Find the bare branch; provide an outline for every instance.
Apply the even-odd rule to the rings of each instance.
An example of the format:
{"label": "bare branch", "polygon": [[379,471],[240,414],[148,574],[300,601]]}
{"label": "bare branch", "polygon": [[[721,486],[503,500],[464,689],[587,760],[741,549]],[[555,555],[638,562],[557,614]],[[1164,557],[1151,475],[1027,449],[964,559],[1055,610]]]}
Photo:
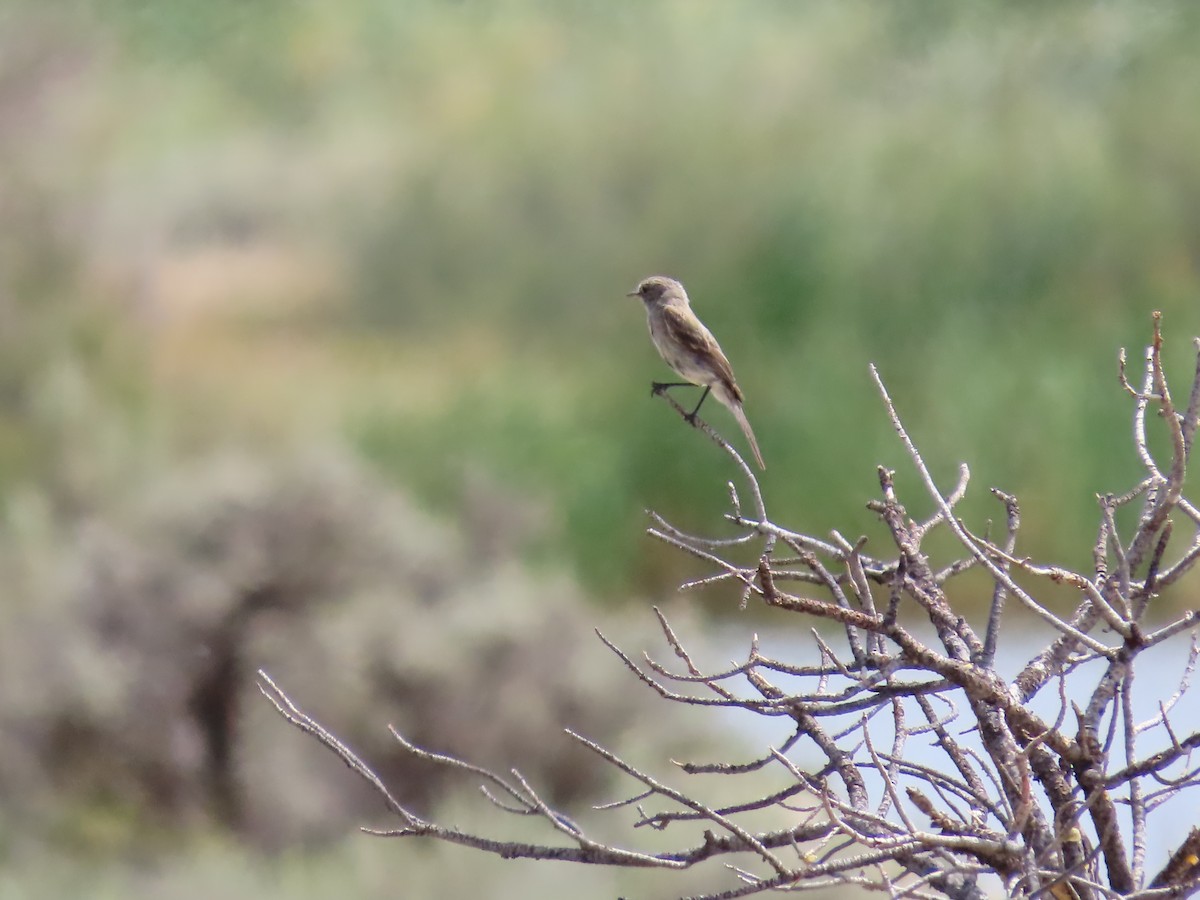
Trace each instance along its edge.
{"label": "bare branch", "polygon": [[[729,456],[745,478],[747,509],[731,482],[726,520],[738,531],[715,538],[679,528],[651,510],[648,535],[696,560],[702,571],[682,586],[733,586],[741,607],[754,598],[772,628],[781,616],[803,616],[773,631],[787,651],[765,653],[755,632],[744,657],[715,666],[681,638],[661,610],[653,609],[667,658],[628,653],[597,629],[599,638],[641,685],[669,703],[702,709],[713,707],[792,726],[770,747],[760,736],[743,756],[672,762],[671,784],[595,741],[566,731],[615,776],[633,780],[629,795],[568,817],[516,768],[503,775],[453,756],[421,749],[393,730],[401,751],[478,782],[487,802],[503,813],[532,818],[556,844],[507,842],[429,822],[401,804],[380,777],[340,739],[299,709],[264,672],[258,687],[290,724],[324,744],[380,796],[399,827],[369,833],[441,840],[509,858],[554,859],[589,864],[680,869],[719,859],[728,880],[702,896],[712,900],[784,891],[865,889],[896,897],[945,897],[980,900],[1002,887],[1010,896],[1068,898],[1183,896],[1200,889],[1200,831],[1191,834],[1147,890],[1138,891],[1154,853],[1146,836],[1166,800],[1200,790],[1200,731],[1182,713],[1200,655],[1200,609],[1163,616],[1161,591],[1180,582],[1200,559],[1200,508],[1184,495],[1189,457],[1200,421],[1200,342],[1186,410],[1176,408],[1164,366],[1161,318],[1156,315],[1138,386],[1127,377],[1125,351],[1119,357],[1118,382],[1132,401],[1132,443],[1144,473],[1129,491],[1097,496],[1096,523],[1078,549],[1091,560],[1084,572],[1016,551],[1023,519],[1016,497],[992,488],[1005,510],[1004,524],[972,528],[958,512],[970,486],[970,469],[962,463],[953,489],[942,492],[875,366],[869,370],[891,424],[935,508],[922,522],[910,516],[891,469],[878,467],[879,496],[868,503],[887,529],[883,550],[831,527],[815,538],[771,521],[755,474],[728,442],[702,420],[693,424]],[[1134,688],[1171,641],[1180,641],[1178,679],[1151,678],[1157,713],[1135,721]],[[679,841],[671,850],[628,848],[607,843],[582,815],[624,816],[635,835]],[[1006,640],[1028,648],[1029,661],[1014,677],[995,662]],[[1059,610],[1042,589],[1063,584],[1075,592],[1074,610]],[[1041,630],[1013,620],[1009,597],[1034,616]],[[987,609],[983,639],[963,611]],[[1188,546],[1173,547],[1174,525],[1187,526]],[[1034,710],[1029,703],[1049,684],[1057,691]],[[1162,419],[1166,438],[1146,434],[1154,416]],[[688,413],[668,395],[662,396],[683,417]]]}

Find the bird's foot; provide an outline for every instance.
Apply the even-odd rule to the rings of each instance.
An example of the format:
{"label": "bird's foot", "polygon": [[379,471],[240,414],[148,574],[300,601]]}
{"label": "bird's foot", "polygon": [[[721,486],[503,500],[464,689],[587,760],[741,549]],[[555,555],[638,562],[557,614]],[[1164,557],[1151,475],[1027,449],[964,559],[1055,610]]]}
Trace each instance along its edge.
{"label": "bird's foot", "polygon": [[666,383],[652,382],[651,396],[658,396],[664,393],[672,384]]}
{"label": "bird's foot", "polygon": [[682,414],[683,418],[687,423],[693,427],[698,427],[698,418],[696,412]]}

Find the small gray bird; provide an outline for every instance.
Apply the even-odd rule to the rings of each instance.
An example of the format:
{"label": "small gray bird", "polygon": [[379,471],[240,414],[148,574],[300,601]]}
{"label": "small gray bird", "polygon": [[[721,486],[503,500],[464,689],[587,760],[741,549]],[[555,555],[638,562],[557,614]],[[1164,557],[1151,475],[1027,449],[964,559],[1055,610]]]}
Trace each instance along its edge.
{"label": "small gray bird", "polygon": [[[703,386],[705,390],[688,419],[693,424],[700,407],[710,392],[731,412],[742,430],[761,469],[766,468],[753,432],[743,410],[744,397],[736,382],[731,366],[714,337],[692,311],[687,294],[680,282],[666,276],[652,276],[641,281],[636,289],[627,295],[639,297],[645,304],[651,338],[661,356],[674,371],[687,381],[683,384]],[[655,392],[671,387],[683,385],[654,383]]]}

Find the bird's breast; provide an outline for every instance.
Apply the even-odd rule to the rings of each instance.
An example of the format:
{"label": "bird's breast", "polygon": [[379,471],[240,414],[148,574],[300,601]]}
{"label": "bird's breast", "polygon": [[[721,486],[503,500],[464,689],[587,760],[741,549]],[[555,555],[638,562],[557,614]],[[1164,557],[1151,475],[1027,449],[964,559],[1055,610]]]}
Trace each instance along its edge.
{"label": "bird's breast", "polygon": [[649,329],[652,341],[663,359],[682,378],[696,385],[711,385],[714,380],[713,373],[696,358],[692,352],[672,335],[666,325],[653,315],[648,315]]}

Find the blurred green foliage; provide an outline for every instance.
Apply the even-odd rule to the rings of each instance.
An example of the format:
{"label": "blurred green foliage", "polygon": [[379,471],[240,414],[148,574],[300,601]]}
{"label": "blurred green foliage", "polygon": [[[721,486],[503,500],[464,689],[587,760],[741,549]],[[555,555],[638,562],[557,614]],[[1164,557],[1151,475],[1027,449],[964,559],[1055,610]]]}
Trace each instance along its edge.
{"label": "blurred green foliage", "polygon": [[[1079,562],[1095,519],[1094,492],[1126,489],[1139,472],[1128,437],[1129,403],[1114,386],[1116,348],[1146,342],[1151,309],[1165,309],[1169,349],[1185,373],[1189,336],[1200,330],[1197,275],[1200,217],[1200,120],[1194,115],[1200,14],[1190,3],[914,3],[524,2],[162,3],[113,0],[64,4],[55,15],[16,1],[5,15],[60,41],[84,61],[58,101],[74,103],[89,140],[56,154],[73,187],[49,199],[50,208],[84,210],[104,235],[79,234],[77,251],[145,266],[137,255],[266,243],[285,247],[302,279],[313,258],[333,260],[312,304],[262,314],[254,285],[223,284],[240,302],[221,337],[197,345],[179,366],[209,373],[203,403],[201,421],[185,415],[188,441],[225,429],[225,407],[265,402],[245,385],[270,376],[250,365],[228,370],[221,346],[279,341],[326,348],[320,362],[268,359],[294,368],[285,404],[303,419],[308,391],[337,393],[320,426],[348,432],[380,467],[442,509],[456,510],[464,471],[479,469],[548,505],[556,518],[541,543],[605,593],[665,588],[692,564],[641,540],[642,508],[654,507],[692,528],[710,527],[726,506],[727,461],[647,395],[649,382],[666,374],[645,336],[641,310],[621,295],[642,276],[660,270],[680,277],[735,364],[770,467],[764,481],[774,515],[800,529],[866,531],[876,463],[907,469],[867,379],[867,362],[878,363],[916,437],[945,481],[965,459],[977,477],[970,513],[980,519],[998,512],[983,488],[996,484],[1026,501],[1026,551]],[[166,281],[146,301],[170,309],[174,285]],[[71,286],[72,302],[88,302],[85,278]],[[62,293],[49,278],[22,293]],[[346,376],[345,357],[371,361]],[[6,452],[8,481],[22,458]]]}
{"label": "blurred green foliage", "polygon": [[[1200,333],[1200,8],[1189,2],[724,2],[720,0],[310,0],[59,0],[4,0],[0,12],[0,557],[9,635],[82,575],[69,561],[84,525],[117,522],[148,486],[190,477],[195,459],[232,445],[268,462],[347,439],[396,485],[464,523],[468,558],[532,535],[532,556],[610,599],[667,591],[698,564],[643,537],[647,507],[694,531],[718,529],[733,468],[648,391],[665,376],[628,289],[654,271],[679,276],[734,364],[770,469],[762,480],[773,517],[795,529],[880,534],[863,504],[876,493],[875,466],[892,465],[914,516],[929,511],[867,377],[877,362],[910,429],[945,486],[967,460],[976,480],[964,510],[974,525],[1002,513],[984,489],[995,484],[1023,501],[1022,553],[1085,564],[1096,528],[1095,492],[1126,490],[1141,474],[1129,436],[1130,403],[1114,377],[1119,346],[1137,363],[1155,308],[1164,311],[1170,373],[1181,383],[1191,376],[1190,336]],[[189,885],[245,883],[240,893],[268,896],[278,882],[273,866],[216,844],[211,855],[103,875],[25,857],[26,837],[0,833],[0,897],[38,896],[188,896]],[[110,690],[102,679],[77,679],[57,624],[11,658],[5,709],[36,717],[76,689]],[[362,897],[394,890],[394,850],[354,847],[279,866],[306,889],[362,876]],[[120,785],[114,798],[85,798],[57,840],[105,851],[145,839]],[[438,896],[473,896],[476,869],[439,866],[440,856],[416,878],[462,877]],[[517,578],[510,593],[483,591],[507,611],[542,596]],[[627,887],[610,872],[587,886],[608,897]],[[529,896],[529,882],[517,877],[488,896]],[[710,406],[712,424],[733,436],[730,418]],[[69,674],[48,680],[42,654]]]}

